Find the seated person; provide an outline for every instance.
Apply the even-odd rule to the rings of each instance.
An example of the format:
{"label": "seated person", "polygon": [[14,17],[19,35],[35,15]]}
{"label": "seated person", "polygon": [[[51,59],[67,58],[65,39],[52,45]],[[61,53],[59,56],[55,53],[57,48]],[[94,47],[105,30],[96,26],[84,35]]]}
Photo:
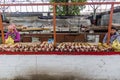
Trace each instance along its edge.
{"label": "seated person", "polygon": [[15,42],[19,42],[20,40],[20,35],[18,31],[16,30],[16,26],[13,24],[12,24],[8,26],[8,32],[6,34],[5,39],[7,39],[10,35],[11,37],[14,41]]}
{"label": "seated person", "polygon": [[[120,43],[120,37],[119,33],[118,33],[116,28],[114,27],[111,28],[110,37],[110,43],[112,44],[115,39],[117,39]],[[107,43],[107,38],[108,34],[106,33],[105,37],[104,35],[103,43]]]}

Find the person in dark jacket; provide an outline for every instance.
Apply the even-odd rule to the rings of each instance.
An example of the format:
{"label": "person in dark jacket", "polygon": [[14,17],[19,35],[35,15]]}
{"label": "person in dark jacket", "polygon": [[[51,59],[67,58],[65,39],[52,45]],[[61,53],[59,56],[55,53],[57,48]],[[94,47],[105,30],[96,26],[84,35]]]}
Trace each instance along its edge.
{"label": "person in dark jacket", "polygon": [[[113,26],[112,26],[110,34],[110,43],[112,44],[115,39],[118,39],[119,43],[120,41],[120,37],[119,33],[118,33],[116,28]],[[107,43],[107,39],[108,33],[106,33],[105,37],[104,35],[103,43]]]}

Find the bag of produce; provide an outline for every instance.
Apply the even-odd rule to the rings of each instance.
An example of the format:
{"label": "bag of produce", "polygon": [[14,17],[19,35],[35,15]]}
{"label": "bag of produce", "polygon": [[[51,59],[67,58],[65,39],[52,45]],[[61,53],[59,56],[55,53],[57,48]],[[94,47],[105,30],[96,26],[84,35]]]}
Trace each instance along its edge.
{"label": "bag of produce", "polygon": [[5,40],[5,44],[14,44],[14,41],[11,36],[7,36],[9,37]]}
{"label": "bag of produce", "polygon": [[112,47],[115,51],[120,52],[120,44],[118,40],[117,39],[113,41],[112,46]]}
{"label": "bag of produce", "polygon": [[48,42],[49,44],[54,42],[54,39],[48,39]]}

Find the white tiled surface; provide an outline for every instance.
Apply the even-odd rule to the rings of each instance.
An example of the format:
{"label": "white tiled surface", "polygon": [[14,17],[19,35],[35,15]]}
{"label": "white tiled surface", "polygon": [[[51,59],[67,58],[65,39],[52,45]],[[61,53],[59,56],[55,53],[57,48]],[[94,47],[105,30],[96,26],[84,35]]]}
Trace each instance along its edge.
{"label": "white tiled surface", "polygon": [[9,78],[7,79],[14,78],[16,76],[23,76],[31,74],[40,74],[44,73],[46,74],[50,74],[55,75],[53,74],[62,75],[69,75],[82,76],[86,78],[99,79],[116,79],[120,80],[120,75],[119,77],[120,71],[120,57],[119,55],[105,56],[95,56],[81,55],[77,56],[55,55],[0,55],[0,78]]}

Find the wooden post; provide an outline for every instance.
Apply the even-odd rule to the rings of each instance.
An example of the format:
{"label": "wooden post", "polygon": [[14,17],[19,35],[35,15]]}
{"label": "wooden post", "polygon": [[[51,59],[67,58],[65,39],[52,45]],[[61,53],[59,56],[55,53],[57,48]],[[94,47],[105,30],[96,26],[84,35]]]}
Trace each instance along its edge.
{"label": "wooden post", "polygon": [[114,4],[112,2],[111,7],[111,8],[109,20],[108,31],[107,42],[108,46],[110,42],[110,34],[112,25],[113,13],[114,8]]}
{"label": "wooden post", "polygon": [[53,27],[54,39],[54,47],[56,47],[56,4],[54,2],[53,7]]}
{"label": "wooden post", "polygon": [[2,21],[2,17],[0,13],[0,28],[2,39],[2,43],[4,44],[5,43],[4,34],[3,26]]}

